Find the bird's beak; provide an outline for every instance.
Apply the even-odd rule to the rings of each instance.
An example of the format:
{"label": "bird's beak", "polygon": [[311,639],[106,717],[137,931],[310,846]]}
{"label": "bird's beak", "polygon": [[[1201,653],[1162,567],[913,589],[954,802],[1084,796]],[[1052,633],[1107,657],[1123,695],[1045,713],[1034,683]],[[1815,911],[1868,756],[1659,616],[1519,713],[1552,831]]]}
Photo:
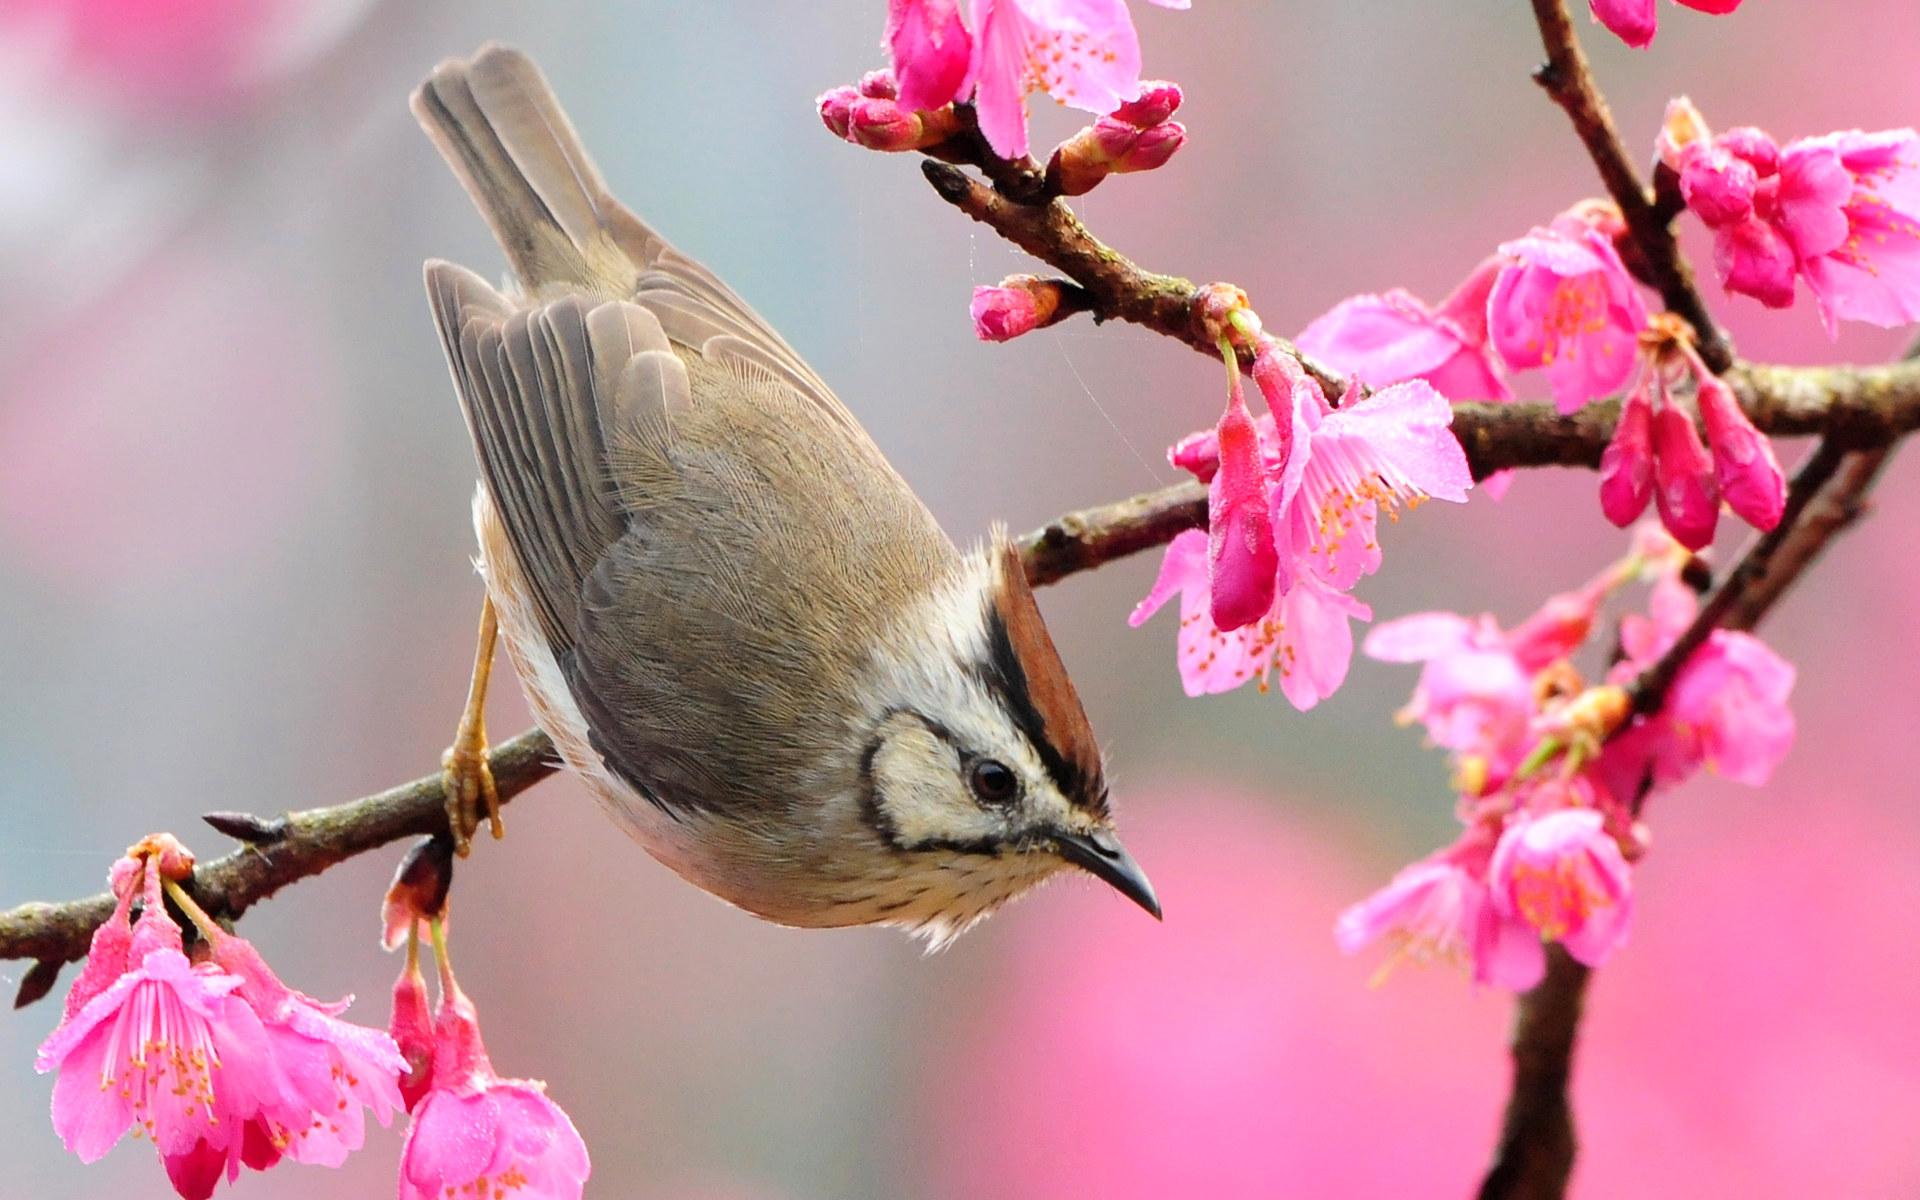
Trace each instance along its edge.
{"label": "bird's beak", "polygon": [[1151,884],[1140,866],[1111,832],[1101,830],[1090,833],[1061,832],[1053,835],[1060,857],[1106,882],[1157,919],[1162,919],[1162,909]]}

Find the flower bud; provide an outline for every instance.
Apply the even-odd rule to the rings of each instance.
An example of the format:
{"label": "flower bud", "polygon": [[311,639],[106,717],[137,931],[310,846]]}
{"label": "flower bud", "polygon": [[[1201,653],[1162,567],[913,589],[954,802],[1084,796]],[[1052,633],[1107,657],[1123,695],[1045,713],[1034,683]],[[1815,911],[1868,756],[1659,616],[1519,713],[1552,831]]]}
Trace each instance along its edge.
{"label": "flower bud", "polygon": [[452,843],[440,837],[427,837],[415,842],[398,867],[383,901],[383,946],[388,950],[396,949],[405,939],[416,923],[444,918],[454,861]]}
{"label": "flower bud", "polygon": [[1772,176],[1778,172],[1780,163],[1780,151],[1776,142],[1765,132],[1753,126],[1731,128],[1714,140],[1717,147],[1753,166],[1760,177]]}
{"label": "flower bud", "polygon": [[1625,528],[1640,516],[1650,499],[1653,473],[1653,457],[1651,437],[1651,401],[1643,382],[1629,393],[1623,404],[1612,440],[1603,453],[1599,470],[1601,507],[1604,514],[1614,525]]}
{"label": "flower bud", "polygon": [[1712,451],[1717,484],[1729,507],[1755,528],[1764,531],[1775,528],[1783,515],[1786,491],[1785,479],[1768,438],[1755,427],[1739,405],[1730,388],[1716,376],[1703,372],[1698,379],[1698,402]]}
{"label": "flower bud", "polygon": [[852,102],[849,109],[847,139],[866,148],[886,152],[899,152],[924,149],[944,141],[958,131],[958,119],[951,108],[925,112],[915,112],[890,99],[860,98]]}
{"label": "flower bud", "polygon": [[865,98],[895,100],[899,98],[899,90],[893,72],[883,68],[870,71],[861,77],[856,86],[859,95]]}
{"label": "flower bud", "polygon": [[992,287],[975,287],[969,309],[976,335],[982,341],[1003,342],[1030,332],[1039,326],[1038,307],[1034,294],[1025,287],[1003,285]]}
{"label": "flower bud", "polygon": [[822,93],[816,100],[817,110],[824,124],[835,136],[850,140],[851,109],[854,103],[861,99],[860,93],[853,87],[842,85]]}
{"label": "flower bud", "polygon": [[1663,523],[1680,544],[1696,551],[1711,543],[1718,516],[1720,498],[1711,460],[1689,415],[1669,401],[1652,418],[1652,440],[1654,448],[1655,498]]}
{"label": "flower bud", "polygon": [[1689,208],[1710,227],[1716,229],[1744,221],[1752,215],[1755,192],[1759,182],[1758,172],[1752,164],[1716,146],[1691,155],[1680,176],[1682,194]]}
{"label": "flower bud", "polygon": [[1703,116],[1687,96],[1680,96],[1669,101],[1656,143],[1659,161],[1677,173],[1684,170],[1686,162],[1698,147],[1703,147],[1711,138],[1710,130]]}
{"label": "flower bud", "polygon": [[1183,98],[1179,84],[1167,81],[1142,81],[1139,97],[1116,108],[1110,116],[1143,131],[1166,122],[1180,106]]}
{"label": "flower bud", "polygon": [[1171,121],[1141,132],[1131,147],[1117,158],[1111,169],[1115,173],[1131,173],[1156,169],[1165,164],[1184,143],[1187,131],[1181,123]]}

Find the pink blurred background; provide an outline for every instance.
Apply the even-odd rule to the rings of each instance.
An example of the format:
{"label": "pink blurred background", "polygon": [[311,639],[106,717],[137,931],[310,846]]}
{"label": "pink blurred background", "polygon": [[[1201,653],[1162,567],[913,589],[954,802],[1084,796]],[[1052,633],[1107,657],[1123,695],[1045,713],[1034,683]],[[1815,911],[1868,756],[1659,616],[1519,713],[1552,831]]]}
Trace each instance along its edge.
{"label": "pink blurred background", "polygon": [[[113,854],[149,828],[179,829],[206,856],[226,848],[195,817],[215,807],[273,811],[344,799],[433,769],[458,713],[479,589],[468,568],[471,461],[419,290],[419,261],[436,254],[496,271],[498,253],[405,110],[404,94],[437,58],[505,37],[542,61],[619,193],[773,317],[847,400],[952,531],[1034,526],[1057,512],[1173,481],[1162,446],[1214,415],[1218,373],[1181,346],[1085,321],[998,348],[972,340],[967,289],[1027,264],[934,199],[909,160],[856,152],[818,128],[810,97],[878,63],[879,1],[778,9],[745,0],[605,5],[299,0],[0,0],[0,820],[0,905],[95,891]],[[1504,1092],[1509,997],[1410,966],[1370,989],[1376,961],[1341,958],[1329,935],[1337,911],[1450,833],[1443,763],[1390,721],[1412,673],[1362,662],[1337,697],[1307,716],[1251,692],[1187,702],[1172,672],[1172,625],[1124,626],[1154,567],[1147,557],[1066,582],[1042,599],[1110,755],[1125,828],[1167,903],[1162,927],[1088,883],[1048,889],[932,959],[891,932],[794,933],[761,925],[686,887],[617,837],[570,781],[544,783],[460,873],[455,953],[504,1072],[545,1077],[592,1147],[595,1195],[681,1200],[1001,1196],[1463,1195],[1489,1153]],[[1659,805],[1634,942],[1597,977],[1577,1075],[1582,1196],[1908,1196],[1920,1193],[1919,818],[1911,805],[1916,482],[1898,462],[1871,521],[1845,540],[1766,632],[1799,665],[1800,746],[1766,792],[1698,784]],[[1346,294],[1400,284],[1434,300],[1491,247],[1596,188],[1564,121],[1526,78],[1539,50],[1523,4],[1331,5],[1137,7],[1149,71],[1186,85],[1192,141],[1168,171],[1107,185],[1079,205],[1095,230],[1148,265],[1246,285],[1271,327],[1292,330]],[[1920,12],[1907,0],[1854,0],[1841,21],[1826,6],[1755,3],[1724,19],[1668,6],[1651,52],[1588,39],[1623,128],[1645,150],[1668,95],[1687,90],[1716,124],[1760,123],[1782,137],[1920,120]],[[1621,549],[1579,472],[1525,476],[1504,503],[1428,509],[1393,528],[1386,570],[1360,591],[1382,618],[1439,606],[1517,617]],[[245,920],[292,983],[322,995],[359,992],[363,1019],[380,1020],[395,963],[376,950],[376,898],[396,855],[379,854],[301,886]],[[30,1059],[57,1006],[0,1018],[7,1198],[159,1194],[160,1174],[140,1146],[84,1169],[60,1151]],[[1854,328],[1832,347],[1808,307],[1775,316],[1743,301],[1717,304],[1748,356],[1777,361],[1889,358],[1903,336]],[[342,1173],[296,1168],[240,1182],[240,1196],[382,1195],[400,1139],[384,1132]],[[493,727],[525,726],[518,694],[501,689]],[[1048,106],[1043,140],[1075,127]]]}

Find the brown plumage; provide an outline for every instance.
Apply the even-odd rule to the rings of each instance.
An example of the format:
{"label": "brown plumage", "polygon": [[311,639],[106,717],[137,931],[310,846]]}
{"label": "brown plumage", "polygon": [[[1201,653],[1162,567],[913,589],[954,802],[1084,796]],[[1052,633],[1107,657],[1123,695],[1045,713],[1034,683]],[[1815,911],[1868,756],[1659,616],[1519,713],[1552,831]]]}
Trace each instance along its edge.
{"label": "brown plumage", "polygon": [[[650,851],[699,885],[769,918],[803,925],[891,921],[949,934],[1068,860],[1087,857],[1061,840],[1111,839],[1097,744],[1005,536],[985,551],[960,554],[849,412],[788,344],[733,292],[613,199],[536,67],[516,50],[489,45],[468,61],[443,63],[413,96],[413,110],[498,237],[518,286],[506,294],[452,263],[428,262],[426,288],[481,469],[475,511],[488,583],[517,672],[565,757]],[[982,763],[1012,773],[1019,805],[982,799],[995,777]]]}

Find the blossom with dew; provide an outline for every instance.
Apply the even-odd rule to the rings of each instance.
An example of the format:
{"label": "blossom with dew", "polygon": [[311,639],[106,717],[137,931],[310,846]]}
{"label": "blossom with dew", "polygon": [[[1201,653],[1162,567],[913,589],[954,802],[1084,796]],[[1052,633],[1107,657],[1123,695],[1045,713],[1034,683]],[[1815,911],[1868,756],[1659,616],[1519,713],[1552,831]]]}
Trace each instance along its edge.
{"label": "blossom with dew", "polygon": [[1648,318],[1638,289],[1614,247],[1611,229],[1618,221],[1617,211],[1591,204],[1576,207],[1545,226],[1498,248],[1507,261],[1493,284],[1488,303],[1489,337],[1508,367],[1515,370],[1544,369],[1560,412],[1571,413],[1594,399],[1618,391],[1633,369],[1637,338]]}
{"label": "blossom with dew", "polygon": [[[1651,43],[1657,31],[1658,13],[1658,0],[1589,0],[1592,17],[1631,47],[1644,48]],[[1731,13],[1739,7],[1741,0],[1676,0],[1687,7],[1705,13],[1721,15]]]}
{"label": "blossom with dew", "polygon": [[1762,532],[1777,527],[1785,508],[1786,482],[1769,439],[1754,426],[1727,385],[1702,367],[1697,374],[1698,386],[1696,396],[1712,454],[1716,481],[1722,498],[1735,513]]}
{"label": "blossom with dew", "polygon": [[1485,260],[1447,297],[1433,308],[1403,289],[1348,297],[1309,324],[1294,340],[1297,347],[1340,371],[1355,376],[1370,387],[1380,388],[1415,379],[1424,380],[1450,400],[1510,401],[1511,393],[1489,339],[1486,302],[1505,261],[1496,255]]}
{"label": "blossom with dew", "polygon": [[1676,406],[1661,386],[1664,401],[1652,418],[1651,438],[1654,458],[1654,500],[1664,526],[1683,546],[1698,550],[1711,543],[1719,515],[1720,498],[1711,455],[1703,443],[1691,415]]}
{"label": "blossom with dew", "polygon": [[1599,494],[1603,514],[1615,525],[1624,528],[1636,521],[1645,510],[1652,497],[1654,458],[1652,435],[1653,402],[1649,388],[1650,378],[1644,373],[1624,397],[1612,438],[1603,452],[1599,468]]}
{"label": "blossom with dew", "polygon": [[[1125,0],[978,0],[974,6],[975,34],[970,71],[980,128],[992,149],[1002,157],[1017,157],[1028,152],[1026,95],[1038,90],[1067,106],[1104,115],[1141,95],[1139,42]],[[1166,7],[1186,7],[1166,0],[1154,0]]]}
{"label": "blossom with dew", "polygon": [[399,1200],[439,1200],[461,1196],[510,1196],[518,1200],[579,1200],[591,1170],[587,1148],[566,1113],[545,1095],[544,1083],[498,1077],[482,1043],[476,1008],[454,979],[440,923],[434,923],[434,945],[440,969],[441,996],[433,1027],[433,1055],[427,1089],[415,1104],[399,1170]]}
{"label": "blossom with dew", "polygon": [[1662,161],[1678,175],[1683,199],[1714,235],[1716,269],[1725,288],[1779,309],[1793,304],[1796,279],[1806,281],[1832,334],[1843,318],[1889,327],[1920,321],[1920,134],[1909,128],[1868,133],[1855,130],[1799,139],[1780,146],[1764,131],[1744,126],[1713,136],[1693,105],[1683,97],[1671,102],[1659,146]]}
{"label": "blossom with dew", "polygon": [[364,1143],[364,1111],[370,1108],[383,1126],[402,1102],[396,1081],[407,1065],[389,1034],[339,1019],[352,997],[327,1005],[283,984],[249,941],[223,931],[181,891],[174,898],[199,927],[211,946],[210,961],[241,982],[234,994],[258,1015],[281,1085],[262,1099],[261,1111],[251,1126],[276,1156],[282,1153],[295,1162],[336,1167]]}
{"label": "blossom with dew", "polygon": [[891,56],[900,104],[908,109],[924,111],[940,108],[963,96],[972,54],[972,37],[962,17],[958,0],[889,0],[885,40]]}
{"label": "blossom with dew", "polygon": [[1291,397],[1280,401],[1292,408],[1293,450],[1275,497],[1277,535],[1299,564],[1337,590],[1347,590],[1364,575],[1377,571],[1382,560],[1376,521],[1382,509],[1395,521],[1402,506],[1411,509],[1431,498],[1463,503],[1474,482],[1462,448],[1451,430],[1452,408],[1444,396],[1423,380],[1407,381],[1352,399],[1366,390],[1357,382],[1347,391],[1348,403],[1332,409],[1317,383],[1302,373],[1291,358],[1271,351],[1267,354],[1289,380]]}
{"label": "blossom with dew", "polygon": [[1599,966],[1627,939],[1633,908],[1631,869],[1599,810],[1568,806],[1536,815],[1529,813],[1516,816],[1501,834],[1489,868],[1493,907],[1503,915],[1524,921],[1542,940],[1560,942],[1574,959],[1589,966]]}
{"label": "blossom with dew", "polygon": [[59,1072],[53,1091],[52,1123],[68,1149],[86,1163],[97,1161],[130,1130],[153,1143],[177,1192],[190,1200],[206,1200],[223,1173],[237,1175],[245,1129],[279,1084],[264,1032],[254,1011],[234,995],[243,980],[218,970],[193,967],[185,955],[180,931],[166,914],[159,867],[148,857],[134,879],[123,874],[109,926],[124,927],[136,886],[144,890],[143,910],[127,938],[105,926],[95,936],[88,963],[69,998],[67,1015],[39,1049],[36,1070]]}
{"label": "blossom with dew", "polygon": [[1180,598],[1180,626],[1176,641],[1178,670],[1187,696],[1226,692],[1255,679],[1263,693],[1275,684],[1296,708],[1305,711],[1336,690],[1345,679],[1352,652],[1351,619],[1369,620],[1372,612],[1365,604],[1332,589],[1311,576],[1301,576],[1273,601],[1272,607],[1259,619],[1241,628],[1222,631],[1211,618],[1207,534],[1189,529],[1169,543],[1155,584],[1128,619],[1134,627],[1144,623],[1177,594]]}

